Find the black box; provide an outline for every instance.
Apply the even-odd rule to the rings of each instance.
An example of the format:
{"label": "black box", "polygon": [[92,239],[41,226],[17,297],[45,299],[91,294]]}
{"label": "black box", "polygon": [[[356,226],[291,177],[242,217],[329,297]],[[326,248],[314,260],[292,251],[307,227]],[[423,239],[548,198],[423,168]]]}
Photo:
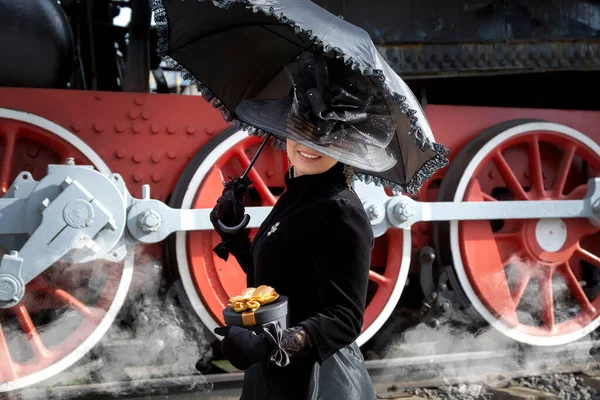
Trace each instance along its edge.
{"label": "black box", "polygon": [[263,333],[262,324],[279,321],[282,329],[286,329],[288,324],[288,297],[280,295],[278,299],[273,302],[266,305],[262,305],[255,311],[249,310],[242,312],[236,312],[230,307],[226,307],[223,311],[224,320],[226,325],[231,326],[240,326],[254,331],[257,333]]}

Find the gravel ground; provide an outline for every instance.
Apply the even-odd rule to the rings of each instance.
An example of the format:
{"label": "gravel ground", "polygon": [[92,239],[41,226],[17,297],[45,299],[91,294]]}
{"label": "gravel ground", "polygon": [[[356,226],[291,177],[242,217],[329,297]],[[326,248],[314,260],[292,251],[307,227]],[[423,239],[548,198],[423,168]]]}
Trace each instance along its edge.
{"label": "gravel ground", "polygon": [[[582,377],[575,374],[552,374],[554,375],[535,376],[515,379],[508,381],[501,387],[515,386],[529,388],[556,395],[563,399],[570,400],[600,400],[600,393],[586,384]],[[430,399],[453,400],[485,400],[494,398],[494,394],[481,384],[459,384],[457,385],[445,386],[437,388],[424,388],[406,389],[405,392],[411,395],[418,396]]]}
{"label": "gravel ground", "polygon": [[551,393],[557,395],[562,398],[575,400],[584,399],[600,399],[600,393],[586,384],[581,376],[573,374],[555,374],[553,375],[537,376],[515,379],[513,384],[521,386]]}

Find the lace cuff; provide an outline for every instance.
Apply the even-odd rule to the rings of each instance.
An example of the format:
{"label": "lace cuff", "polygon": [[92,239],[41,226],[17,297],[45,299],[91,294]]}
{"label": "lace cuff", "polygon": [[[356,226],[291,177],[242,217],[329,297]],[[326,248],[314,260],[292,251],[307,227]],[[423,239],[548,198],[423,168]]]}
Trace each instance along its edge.
{"label": "lace cuff", "polygon": [[268,341],[274,348],[269,357],[268,362],[270,366],[281,367],[285,367],[295,358],[310,355],[314,346],[310,334],[301,326],[295,326],[282,331],[279,323],[268,323],[263,329]]}

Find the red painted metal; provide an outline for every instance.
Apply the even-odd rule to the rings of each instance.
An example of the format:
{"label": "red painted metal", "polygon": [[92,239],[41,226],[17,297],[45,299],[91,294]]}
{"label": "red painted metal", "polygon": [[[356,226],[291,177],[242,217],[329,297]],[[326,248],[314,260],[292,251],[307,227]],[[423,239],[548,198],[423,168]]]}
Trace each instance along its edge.
{"label": "red painted metal", "polygon": [[[153,198],[166,201],[187,162],[213,135],[224,130],[228,125],[217,111],[199,97],[149,94],[10,88],[0,88],[0,107],[33,113],[53,121],[77,135],[100,155],[112,171],[121,174],[132,194],[140,196],[142,184],[150,184]],[[425,110],[437,141],[444,143],[454,155],[471,139],[489,127],[505,121],[521,118],[540,119],[567,125],[585,133],[600,143],[600,112],[561,110],[542,110],[429,105]],[[5,164],[10,162],[12,156],[14,170],[30,170],[38,180],[45,172],[46,165],[51,162],[59,162],[73,155],[79,163],[82,157],[68,149],[53,148],[56,142],[46,142],[43,133],[34,133],[37,141],[29,142],[29,135],[35,128],[16,125],[11,129],[8,121],[2,121],[3,139],[0,150]],[[216,262],[211,250],[217,239],[212,233],[194,232],[189,235],[190,243],[204,243],[204,245],[190,245],[190,260],[197,271],[212,269],[218,273],[212,277],[221,282],[230,281],[223,271],[232,269]],[[283,166],[269,169],[260,164],[256,167],[266,186],[259,185],[262,196],[271,204],[274,199],[263,187],[283,186],[275,181],[282,178]],[[430,224],[421,223],[412,226],[413,250],[431,243]],[[213,207],[219,175],[209,178],[214,183],[201,190],[203,194],[196,199],[195,207]],[[426,187],[416,196],[419,200],[432,201],[436,198],[437,188],[445,172],[440,170],[428,183]],[[238,283],[223,287],[224,292],[235,292],[242,283],[240,275],[230,280]],[[3,187],[9,184],[15,172],[4,172],[0,178]],[[592,253],[579,251],[578,255],[594,264],[598,258]],[[482,243],[486,238],[486,229],[477,229],[479,237],[472,243]],[[240,152],[230,155],[241,166],[247,160]],[[498,179],[500,172],[496,166],[489,179]],[[378,250],[374,253],[374,259],[379,259],[387,252]],[[154,246],[155,256],[161,258],[161,246]],[[0,356],[3,351],[4,338],[0,336]],[[386,282],[377,275],[371,275],[374,281]],[[2,370],[0,375],[11,376],[12,371]],[[72,300],[62,297],[62,301],[71,302],[76,307]],[[487,240],[497,242],[492,234]],[[386,248],[385,242],[378,247]],[[222,303],[211,301],[215,306]],[[413,263],[413,272],[418,267]],[[197,277],[198,282],[206,278]]]}
{"label": "red painted metal", "polygon": [[[581,219],[565,219],[564,223],[567,233],[566,241],[557,252],[548,252],[540,246],[536,237],[536,226],[539,220],[505,220],[500,228],[487,221],[465,221],[460,223],[460,236],[462,260],[470,282],[478,297],[492,313],[519,331],[534,335],[549,336],[573,332],[588,324],[600,315],[600,296],[589,301],[579,283],[581,279],[579,264],[582,259],[600,268],[600,260],[597,249],[585,250],[580,241],[593,235],[597,241],[600,237],[598,228]],[[546,132],[528,132],[504,143],[496,148],[480,163],[475,172],[464,197],[466,201],[577,199],[583,197],[587,190],[587,177],[600,176],[600,157],[578,142],[561,134]],[[534,279],[538,282],[538,295],[541,313],[540,327],[518,321],[517,308],[527,287]],[[580,307],[580,312],[566,320],[556,321],[555,295],[560,294],[561,285],[552,285],[552,275],[562,277],[571,295]],[[493,193],[496,187],[507,187],[510,193]],[[506,268],[509,263],[517,270],[509,272]],[[536,299],[528,299],[527,303],[535,303]]]}
{"label": "red painted metal", "polygon": [[[75,134],[98,153],[112,171],[121,174],[132,195],[141,197],[141,185],[150,183],[152,197],[164,201],[170,193],[187,162],[209,139],[229,126],[222,118],[219,112],[200,97],[154,94],[76,91],[20,88],[0,88],[0,107],[33,113],[55,122]],[[28,163],[40,169],[39,173],[44,174],[48,159]],[[69,152],[65,152],[61,157],[71,156]],[[26,155],[18,158],[27,161]]]}

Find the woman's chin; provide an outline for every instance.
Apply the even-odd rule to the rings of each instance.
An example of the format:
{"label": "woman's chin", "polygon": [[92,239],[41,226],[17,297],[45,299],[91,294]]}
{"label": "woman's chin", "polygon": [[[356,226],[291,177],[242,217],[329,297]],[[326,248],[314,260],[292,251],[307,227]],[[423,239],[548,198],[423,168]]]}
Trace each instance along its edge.
{"label": "woman's chin", "polygon": [[325,163],[311,162],[306,163],[302,162],[295,165],[294,166],[298,176],[303,175],[311,175],[320,174],[327,171],[331,167]]}

